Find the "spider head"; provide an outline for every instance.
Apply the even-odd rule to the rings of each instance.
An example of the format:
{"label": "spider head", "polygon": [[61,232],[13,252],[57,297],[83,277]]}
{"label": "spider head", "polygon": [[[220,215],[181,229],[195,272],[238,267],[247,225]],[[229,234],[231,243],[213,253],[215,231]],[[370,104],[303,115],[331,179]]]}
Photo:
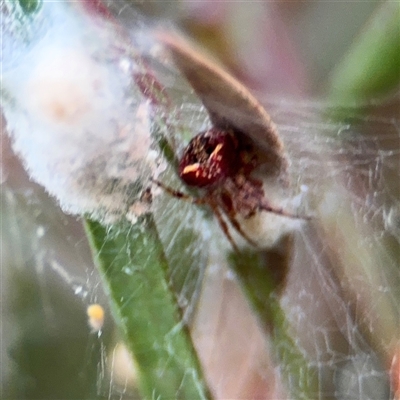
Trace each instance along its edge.
{"label": "spider head", "polygon": [[232,176],[238,171],[239,161],[237,158],[237,153],[239,144],[233,132],[216,128],[212,128],[195,136],[188,144],[180,161],[179,166],[179,174],[181,179],[189,186],[202,187],[212,186],[220,183],[228,177]]}

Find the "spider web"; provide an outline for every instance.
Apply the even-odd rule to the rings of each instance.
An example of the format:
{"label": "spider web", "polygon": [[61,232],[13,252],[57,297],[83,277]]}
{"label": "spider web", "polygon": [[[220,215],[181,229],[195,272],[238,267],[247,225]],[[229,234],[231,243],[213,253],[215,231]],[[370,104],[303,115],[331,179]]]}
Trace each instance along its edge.
{"label": "spider web", "polygon": [[[399,158],[399,121],[390,117],[355,116],[357,123],[347,124],[310,122],[328,109],[318,104],[295,109],[286,102],[270,103],[271,109],[283,135],[298,135],[313,131],[333,133],[333,136],[313,136],[312,147],[327,149],[321,161],[321,152],[313,153],[308,149],[298,158],[291,154],[292,166],[300,180],[297,185],[307,185],[307,195],[312,203],[318,198],[328,197],[324,204],[327,210],[325,231],[306,228],[297,233],[294,260],[282,301],[298,341],[297,346],[310,357],[310,367],[319,370],[321,386],[319,398],[361,398],[380,399],[389,398],[387,365],[383,365],[378,351],[391,346],[399,317],[395,305],[399,294],[398,255],[399,235],[398,218],[399,200],[396,188]],[[96,393],[107,398],[134,398],[134,393],[108,371],[115,362],[112,350],[117,343],[107,337],[107,324],[111,324],[109,314],[101,337],[90,333],[85,314],[85,306],[95,302],[107,306],[99,279],[91,263],[83,232],[74,219],[66,216],[35,186],[27,182],[16,190],[9,175],[2,185],[3,214],[3,296],[6,300],[4,319],[12,326],[14,317],[10,319],[10,305],[30,280],[30,287],[37,299],[34,309],[24,303],[19,310],[11,309],[18,318],[29,309],[35,324],[44,327],[45,337],[55,335],[62,347],[71,327],[88,341],[84,356],[80,360],[84,369],[94,360],[96,375]],[[229,365],[226,346],[219,349],[218,343],[229,343],[231,356],[241,357],[250,365],[249,370],[263,382],[283,371],[271,370],[257,325],[238,290],[235,278],[229,271],[223,257],[213,254],[208,261],[209,268],[194,326],[194,334],[203,353],[203,361],[216,376],[209,378],[223,394],[242,390],[248,376],[238,383],[233,383],[242,370]],[[175,199],[168,199],[159,222],[170,221],[174,212],[181,216],[173,230],[178,238],[179,232],[194,224],[208,224],[212,222],[205,214],[189,204],[182,205]],[[70,314],[60,302],[80,311],[79,321],[69,320]],[[298,146],[311,143],[298,136],[289,143],[290,153]],[[184,293],[193,291],[184,285],[182,292],[182,306],[191,301]],[[196,251],[187,250],[194,258],[205,257],[196,245]],[[368,130],[379,130],[380,135],[364,133]],[[26,337],[22,332],[18,338],[23,342]],[[379,340],[371,346],[371,337]],[[219,228],[215,227],[211,231],[217,234]],[[205,247],[210,240],[204,236]],[[382,145],[382,141],[388,143],[388,148]],[[11,347],[19,340],[13,339]]]}
{"label": "spider web", "polygon": [[[321,102],[292,102],[280,99],[265,99],[264,104],[277,124],[290,156],[291,188],[272,196],[289,206],[298,203],[317,218],[318,223],[296,229],[293,261],[281,302],[286,312],[297,346],[309,361],[309,368],[317,370],[319,386],[316,398],[390,399],[388,372],[391,352],[399,335],[399,312],[396,306],[400,295],[399,258],[400,230],[400,121],[396,112],[400,97],[396,96],[387,104],[371,104],[362,115],[359,110],[346,110],[346,122],[337,122],[336,113],[341,111]],[[67,349],[79,371],[78,387],[71,389],[71,397],[89,393],[100,398],[117,399],[137,398],[133,378],[119,377],[116,366],[120,359],[119,344],[97,273],[93,266],[84,234],[78,220],[63,213],[41,188],[29,181],[15,159],[9,156],[3,161],[2,182],[2,297],[2,348],[11,349],[11,358],[2,351],[3,391],[16,394],[22,388],[29,393],[35,380],[37,392],[46,398],[45,382],[54,381],[53,387],[65,396],[71,373],[69,361],[57,372],[24,364],[24,353],[57,363]],[[223,254],[229,245],[207,211],[160,194],[154,211],[169,260],[178,276],[181,254],[175,252],[178,242],[193,231],[201,235],[189,244],[183,257],[191,257],[191,265],[180,289],[180,305],[187,310],[186,318],[192,322],[193,335],[209,381],[218,398],[262,397],[285,398],[285,389],[279,383],[284,373],[280,365],[271,362],[272,351],[267,349],[257,322],[243,296]],[[162,66],[160,75],[176,106],[173,112],[184,121],[183,135],[186,139],[209,125],[205,111],[169,66]],[[90,333],[85,309],[92,303],[99,303],[106,308],[106,321],[100,332]],[[172,170],[167,169],[164,176],[171,186],[182,189]],[[3,152],[7,154],[5,138]],[[106,151],[118,150],[111,146]]]}
{"label": "spider web", "polygon": [[[400,164],[399,120],[384,116],[385,105],[381,105],[381,115],[374,115],[374,110],[366,117],[355,112],[347,114],[349,124],[325,123],[309,123],[313,120],[307,109],[299,110],[286,103],[277,114],[276,119],[291,120],[291,114],[299,122],[290,127],[284,121],[281,126],[282,134],[288,137],[287,142],[304,155],[293,159],[293,170],[300,173],[299,183],[311,189],[311,202],[320,201],[318,208],[322,229],[305,229],[299,236],[299,245],[293,258],[293,268],[284,303],[289,306],[291,319],[303,334],[307,331],[304,346],[314,357],[322,381],[330,382],[326,388],[325,396],[337,398],[390,398],[386,370],[390,362],[382,354],[393,346],[398,336],[399,315],[395,305],[399,290],[399,245],[398,217],[400,189],[398,175]],[[305,132],[310,135],[307,144],[297,140],[297,135]],[[312,304],[312,310],[299,310],[299,299],[301,305]],[[324,115],[337,115],[338,110],[325,109]]]}

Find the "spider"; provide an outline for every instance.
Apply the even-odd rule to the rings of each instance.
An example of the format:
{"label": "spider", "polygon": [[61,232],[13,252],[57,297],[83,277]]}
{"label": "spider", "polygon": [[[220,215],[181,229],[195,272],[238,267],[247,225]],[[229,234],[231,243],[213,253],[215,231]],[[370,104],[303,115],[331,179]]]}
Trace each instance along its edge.
{"label": "spider", "polygon": [[238,248],[228,228],[228,224],[223,217],[225,215],[235,230],[249,243],[255,247],[259,246],[244,232],[237,218],[237,214],[246,219],[253,216],[260,211],[265,211],[291,218],[304,219],[308,218],[289,213],[283,209],[271,205],[265,195],[262,182],[250,175],[260,163],[249,145],[243,142],[240,136],[230,129],[226,130],[215,127],[198,134],[191,140],[185,149],[178,168],[180,179],[188,186],[204,190],[204,196],[194,197],[171,188],[156,180],[152,181],[174,197],[188,201],[198,205],[208,205],[214,213],[221,228],[234,249],[238,252]]}

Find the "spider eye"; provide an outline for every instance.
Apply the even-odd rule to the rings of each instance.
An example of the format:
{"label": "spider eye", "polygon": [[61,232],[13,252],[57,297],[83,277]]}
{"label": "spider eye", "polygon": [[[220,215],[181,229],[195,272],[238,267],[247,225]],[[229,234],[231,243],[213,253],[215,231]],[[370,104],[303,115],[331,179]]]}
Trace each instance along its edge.
{"label": "spider eye", "polygon": [[195,136],[188,144],[180,161],[179,168],[179,174],[182,180],[188,185],[198,187],[204,187],[216,184],[236,173],[238,162],[235,162],[238,146],[238,142],[233,132],[213,128]]}

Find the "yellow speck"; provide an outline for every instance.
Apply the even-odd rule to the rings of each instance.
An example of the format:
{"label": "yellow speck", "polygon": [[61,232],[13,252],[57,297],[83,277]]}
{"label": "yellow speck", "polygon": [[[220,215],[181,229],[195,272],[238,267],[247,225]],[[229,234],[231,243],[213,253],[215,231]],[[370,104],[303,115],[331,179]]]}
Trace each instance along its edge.
{"label": "yellow speck", "polygon": [[185,174],[196,171],[199,169],[199,163],[196,163],[188,165],[183,169],[182,174]]}
{"label": "yellow speck", "polygon": [[218,153],[219,153],[223,146],[223,144],[218,144],[213,152],[211,153],[210,158],[212,157],[216,157]]}
{"label": "yellow speck", "polygon": [[88,321],[89,325],[92,329],[92,332],[97,332],[101,330],[103,326],[104,322],[104,318],[105,314],[104,309],[101,305],[97,304],[92,304],[88,306],[87,311]]}

